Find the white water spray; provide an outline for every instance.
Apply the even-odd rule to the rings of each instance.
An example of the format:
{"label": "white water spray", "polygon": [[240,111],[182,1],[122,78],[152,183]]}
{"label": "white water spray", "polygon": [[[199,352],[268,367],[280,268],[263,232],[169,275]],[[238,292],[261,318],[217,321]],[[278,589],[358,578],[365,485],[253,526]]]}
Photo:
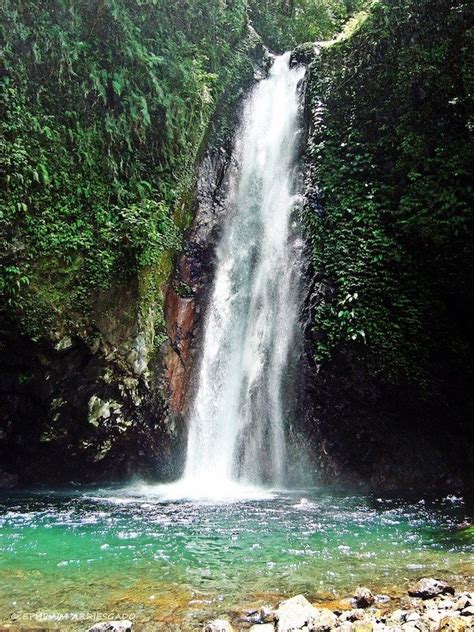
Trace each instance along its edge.
{"label": "white water spray", "polygon": [[298,83],[304,74],[304,68],[289,68],[289,52],[275,59],[268,77],[256,85],[245,102],[242,123],[236,137],[234,157],[237,163],[228,198],[229,214],[218,247],[215,280],[208,307],[198,385],[190,416],[186,464],[182,484],[194,491],[230,489],[238,484],[279,486],[284,483],[286,454],[284,424],[284,390],[288,364],[297,326],[297,303],[300,243],[293,229],[292,212],[295,201],[295,155],[298,139]]}

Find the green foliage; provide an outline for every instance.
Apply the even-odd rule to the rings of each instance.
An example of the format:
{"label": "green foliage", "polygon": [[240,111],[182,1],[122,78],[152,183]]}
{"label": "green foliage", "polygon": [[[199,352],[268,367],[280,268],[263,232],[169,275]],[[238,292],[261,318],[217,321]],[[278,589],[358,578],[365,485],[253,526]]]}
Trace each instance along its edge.
{"label": "green foliage", "polygon": [[326,40],[332,37],[341,27],[344,21],[353,13],[367,4],[367,0],[250,0],[249,6],[252,23],[267,45],[277,52],[282,52],[303,43]]}
{"label": "green foliage", "polygon": [[5,62],[1,73],[3,134],[0,143],[2,202],[0,217],[0,291],[10,311],[17,313],[30,333],[45,323],[44,312],[88,314],[96,290],[108,288],[112,282],[131,275],[139,276],[144,268],[159,267],[179,245],[179,233],[172,218],[192,182],[194,164],[216,102],[238,72],[237,63],[243,63],[242,43],[246,35],[246,1],[223,3],[219,0],[79,0],[50,0],[44,2],[4,0],[1,23]]}
{"label": "green foliage", "polygon": [[312,116],[311,140],[307,157],[313,194],[320,187],[326,213],[320,215],[309,205],[304,216],[312,244],[314,264],[335,287],[334,299],[320,303],[313,318],[318,344],[316,356],[321,362],[342,345],[357,345],[377,359],[387,378],[403,383],[415,382],[427,392],[435,392],[448,373],[458,376],[471,374],[472,326],[473,225],[472,142],[473,54],[473,7],[460,0],[402,0],[394,4],[385,0],[373,3],[368,16],[353,35],[325,48],[311,67],[309,85]]}
{"label": "green foliage", "polygon": [[127,242],[124,249],[129,251],[139,267],[152,266],[160,262],[163,251],[176,251],[180,244],[179,232],[176,226],[168,214],[166,206],[151,200],[145,200],[119,211],[120,222]]}

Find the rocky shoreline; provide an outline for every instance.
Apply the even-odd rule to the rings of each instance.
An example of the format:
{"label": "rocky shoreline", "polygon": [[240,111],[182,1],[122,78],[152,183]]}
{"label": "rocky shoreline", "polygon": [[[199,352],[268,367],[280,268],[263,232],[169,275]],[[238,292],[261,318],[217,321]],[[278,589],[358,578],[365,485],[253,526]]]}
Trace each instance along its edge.
{"label": "rocky shoreline", "polygon": [[[269,605],[256,610],[243,612],[237,620],[217,619],[204,625],[203,632],[314,632],[330,632],[335,629],[344,632],[465,632],[474,631],[474,591],[471,587],[464,590],[456,590],[446,582],[431,578],[422,578],[414,585],[398,600],[392,600],[388,595],[376,595],[368,588],[359,586],[351,597],[333,603],[331,607],[319,607],[312,604],[301,594],[281,602],[276,608]],[[134,624],[130,621],[111,621],[97,624],[90,628],[87,632],[134,632]],[[177,632],[178,628],[173,626],[173,631]],[[136,631],[141,629],[137,623]]]}

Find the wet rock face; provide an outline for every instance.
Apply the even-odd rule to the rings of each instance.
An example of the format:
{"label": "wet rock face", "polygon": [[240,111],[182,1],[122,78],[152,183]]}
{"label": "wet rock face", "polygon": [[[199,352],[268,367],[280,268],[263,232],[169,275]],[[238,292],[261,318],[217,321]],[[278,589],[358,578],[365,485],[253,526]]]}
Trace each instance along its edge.
{"label": "wet rock face", "polygon": [[208,296],[212,288],[214,274],[216,245],[228,210],[227,202],[232,171],[236,166],[233,161],[233,139],[239,122],[236,115],[241,109],[241,104],[247,91],[255,82],[265,77],[271,65],[272,59],[262,44],[259,37],[250,26],[249,31],[254,47],[250,57],[251,61],[233,88],[234,96],[224,95],[215,115],[209,135],[208,146],[199,163],[191,212],[193,220],[183,240],[184,246],[167,291],[165,315],[170,343],[165,352],[164,369],[171,416],[181,423],[187,412],[193,397],[195,385],[192,380],[199,359]]}
{"label": "wet rock face", "polygon": [[171,466],[169,454],[174,437],[171,429],[162,425],[166,406],[155,378],[157,367],[150,363],[150,377],[137,376],[132,367],[127,367],[125,362],[92,350],[84,341],[72,336],[65,340],[63,336],[59,342],[34,342],[15,333],[12,325],[9,338],[3,346],[0,374],[0,417],[2,421],[0,440],[1,486],[44,483],[83,482],[98,480],[120,480],[134,473],[146,475],[153,471],[165,475]]}
{"label": "wet rock face", "polygon": [[0,470],[0,489],[8,489],[15,488],[18,484],[18,476],[14,474],[11,474],[7,472]]}
{"label": "wet rock face", "polygon": [[[422,402],[409,387],[401,388],[385,382],[378,371],[376,362],[362,348],[341,347],[328,361],[318,365],[309,357],[306,379],[304,405],[301,410],[302,422],[307,442],[310,447],[314,469],[323,483],[349,485],[379,493],[404,492],[447,494],[451,493],[468,494],[473,487],[472,473],[463,470],[462,460],[456,457],[463,445],[457,447],[449,426],[445,424],[440,410],[436,410],[427,402]],[[311,355],[316,343],[312,331],[305,339],[307,357]],[[319,297],[332,290],[324,281],[318,291]]]}
{"label": "wet rock face", "polygon": [[175,274],[167,294],[166,307],[166,316],[168,327],[168,333],[171,343],[166,353],[165,364],[166,379],[169,387],[169,401],[172,412],[181,417],[186,413],[194,389],[190,379],[197,361],[204,324],[204,317],[208,294],[212,287],[215,259],[215,248],[227,210],[225,202],[227,198],[230,171],[232,168],[231,155],[232,148],[230,142],[216,148],[208,150],[200,164],[197,181],[194,220],[186,238],[184,250],[179,259]]}

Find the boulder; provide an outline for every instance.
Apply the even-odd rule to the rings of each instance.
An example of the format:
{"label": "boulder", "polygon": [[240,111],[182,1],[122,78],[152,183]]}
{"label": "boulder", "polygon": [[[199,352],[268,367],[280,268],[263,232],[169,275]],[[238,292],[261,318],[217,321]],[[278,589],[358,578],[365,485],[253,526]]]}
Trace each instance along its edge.
{"label": "boulder", "polygon": [[342,621],[346,621],[353,622],[358,621],[364,619],[365,615],[365,611],[363,609],[359,608],[358,609],[354,609],[349,611],[343,612],[340,617],[341,622]]}
{"label": "boulder", "polygon": [[338,632],[354,632],[354,627],[353,623],[347,621],[343,621],[337,628]]}
{"label": "boulder", "polygon": [[448,594],[454,595],[454,589],[445,582],[430,578],[422,578],[413,586],[408,590],[408,594],[413,597],[419,597],[423,599],[429,599],[439,595]]}
{"label": "boulder", "polygon": [[474,606],[468,606],[461,611],[461,615],[463,616],[474,617]]}
{"label": "boulder", "polygon": [[250,628],[249,632],[274,632],[275,630],[273,624],[269,623],[265,624],[260,624],[254,625]]}
{"label": "boulder", "polygon": [[419,621],[420,617],[420,614],[417,612],[410,612],[406,615],[405,620],[407,622],[415,622]]}
{"label": "boulder", "polygon": [[221,619],[217,619],[213,621],[208,623],[204,628],[204,632],[233,632],[233,629],[230,623],[226,620]]}
{"label": "boulder", "polygon": [[337,617],[330,609],[319,609],[315,607],[302,595],[298,595],[290,599],[283,601],[275,612],[274,615],[277,624],[276,628],[277,632],[295,632],[301,630],[307,630],[310,632],[326,632],[336,625]]}
{"label": "boulder", "polygon": [[366,621],[360,621],[353,624],[354,628],[353,627],[354,632],[373,632],[375,628],[374,624],[372,622]]}
{"label": "boulder", "polygon": [[302,629],[317,613],[317,609],[309,603],[309,601],[301,594],[280,603],[278,608],[274,614],[277,625],[277,632],[293,632]]}
{"label": "boulder", "polygon": [[369,589],[365,587],[359,586],[355,592],[354,597],[356,604],[358,608],[367,608],[374,604],[375,598],[373,594]]}
{"label": "boulder", "polygon": [[262,623],[269,623],[273,621],[274,617],[274,612],[272,607],[268,605],[265,605],[260,608],[259,613],[260,619]]}
{"label": "boulder", "polygon": [[257,610],[246,611],[245,615],[241,617],[241,621],[251,624],[257,624],[270,623],[273,621],[274,615],[272,607],[268,605],[265,605]]}
{"label": "boulder", "polygon": [[133,626],[132,621],[128,620],[119,620],[115,621],[111,621],[98,623],[93,626],[89,628],[88,632],[132,632]]}
{"label": "boulder", "polygon": [[456,610],[462,610],[470,606],[474,606],[474,599],[470,593],[464,593],[460,595],[459,595],[455,605]]}
{"label": "boulder", "polygon": [[425,611],[424,615],[424,619],[428,622],[432,624],[438,624],[442,616],[441,614],[438,610],[434,608],[430,608]]}
{"label": "boulder", "polygon": [[459,616],[445,616],[441,621],[438,628],[437,627],[437,632],[464,632],[468,628],[466,620]]}
{"label": "boulder", "polygon": [[336,616],[330,609],[322,608],[318,610],[318,614],[313,620],[309,622],[308,627],[311,632],[326,632],[330,630],[335,627],[337,620]]}
{"label": "boulder", "polygon": [[438,608],[440,609],[447,610],[451,610],[455,608],[455,603],[452,599],[448,599],[442,598],[438,603]]}

